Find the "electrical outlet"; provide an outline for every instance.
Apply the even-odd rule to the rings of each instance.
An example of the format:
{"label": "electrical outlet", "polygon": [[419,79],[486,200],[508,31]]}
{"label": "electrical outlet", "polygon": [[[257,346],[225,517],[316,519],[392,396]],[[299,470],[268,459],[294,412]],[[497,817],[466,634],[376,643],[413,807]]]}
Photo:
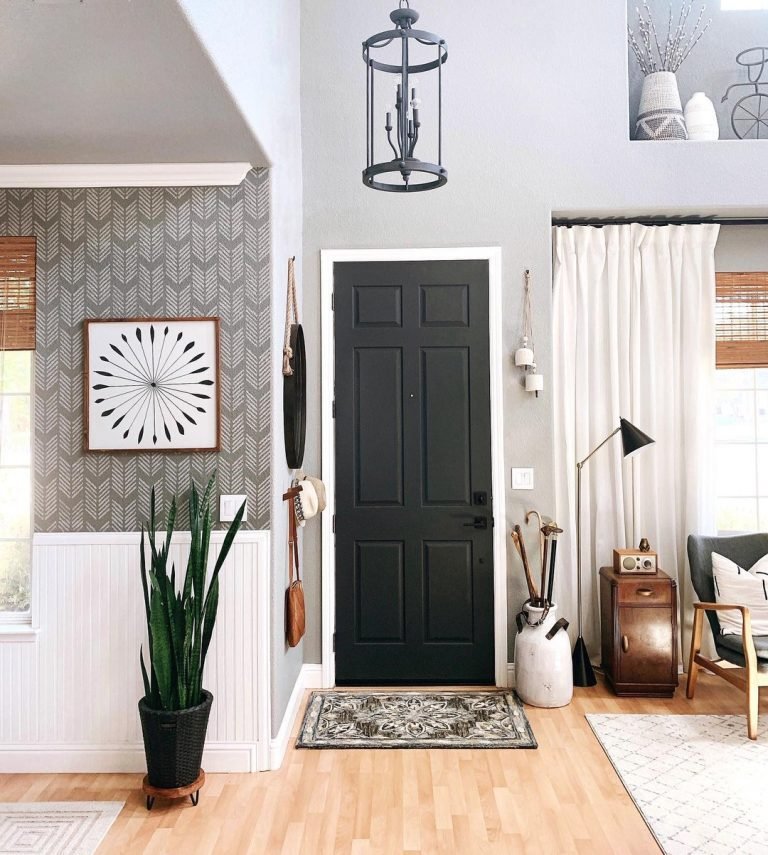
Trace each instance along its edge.
{"label": "electrical outlet", "polygon": [[534,468],[512,468],[512,489],[519,490],[534,490]]}
{"label": "electrical outlet", "polygon": [[228,495],[220,494],[220,504],[219,521],[223,523],[233,521],[238,510],[244,501],[246,502],[246,508],[242,520],[247,521],[248,506],[247,505],[247,496],[243,494]]}

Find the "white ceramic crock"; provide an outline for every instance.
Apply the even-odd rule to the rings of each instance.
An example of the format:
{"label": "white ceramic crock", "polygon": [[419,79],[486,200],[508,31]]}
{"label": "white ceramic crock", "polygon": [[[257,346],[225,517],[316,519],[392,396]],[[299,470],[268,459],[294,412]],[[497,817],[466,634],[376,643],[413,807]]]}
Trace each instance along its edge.
{"label": "white ceramic crock", "polygon": [[[573,691],[573,681],[570,642],[566,630],[560,629],[551,640],[545,637],[557,620],[557,606],[553,604],[543,622],[536,627],[524,623],[522,631],[517,635],[515,646],[515,686],[517,693],[524,702],[533,706],[550,708],[564,706],[571,702]],[[527,604],[522,608],[528,615],[529,622],[533,624],[540,620],[544,609]]]}

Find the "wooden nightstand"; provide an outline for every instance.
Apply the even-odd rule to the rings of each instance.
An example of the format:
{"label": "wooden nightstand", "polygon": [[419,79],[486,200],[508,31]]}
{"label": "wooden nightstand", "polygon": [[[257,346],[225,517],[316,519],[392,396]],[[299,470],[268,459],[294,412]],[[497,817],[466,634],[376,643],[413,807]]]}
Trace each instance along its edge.
{"label": "wooden nightstand", "polygon": [[672,697],[678,684],[677,593],[676,582],[660,569],[655,575],[619,575],[609,566],[600,569],[602,665],[608,682],[618,696]]}

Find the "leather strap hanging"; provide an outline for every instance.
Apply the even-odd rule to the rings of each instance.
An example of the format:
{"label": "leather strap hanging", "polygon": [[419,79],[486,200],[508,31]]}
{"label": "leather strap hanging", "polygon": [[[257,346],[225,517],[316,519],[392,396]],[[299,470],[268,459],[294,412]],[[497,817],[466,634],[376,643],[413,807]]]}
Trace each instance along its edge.
{"label": "leather strap hanging", "polygon": [[283,352],[283,376],[290,376],[294,373],[290,363],[293,356],[293,351],[291,347],[291,328],[292,324],[298,325],[299,323],[295,276],[295,257],[291,257],[288,262],[288,282],[286,307],[284,341]]}
{"label": "leather strap hanging", "polygon": [[[282,496],[288,505],[288,548],[289,584],[286,594],[286,639],[289,646],[294,648],[298,645],[305,633],[306,617],[303,584],[300,578],[300,567],[296,519],[294,505],[294,498],[300,491],[301,487],[292,487]],[[294,568],[296,577],[294,580]]]}

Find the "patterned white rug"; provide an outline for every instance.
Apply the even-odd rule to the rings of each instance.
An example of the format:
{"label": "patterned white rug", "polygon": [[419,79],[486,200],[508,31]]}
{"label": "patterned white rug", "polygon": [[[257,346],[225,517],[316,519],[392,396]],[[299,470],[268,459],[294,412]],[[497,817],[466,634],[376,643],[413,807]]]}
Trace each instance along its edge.
{"label": "patterned white rug", "polygon": [[124,802],[40,802],[36,803],[0,803],[0,853],[23,853],[27,855],[92,855],[123,807]]}
{"label": "patterned white rug", "polygon": [[745,716],[695,715],[592,715],[587,720],[659,844],[667,855],[766,855],[768,851],[768,724],[761,724],[757,742],[747,739]]}
{"label": "patterned white rug", "polygon": [[408,691],[356,692],[334,690],[311,693],[296,746],[300,748],[536,748],[537,744],[519,699],[513,692],[497,691],[449,692],[427,691]]}

